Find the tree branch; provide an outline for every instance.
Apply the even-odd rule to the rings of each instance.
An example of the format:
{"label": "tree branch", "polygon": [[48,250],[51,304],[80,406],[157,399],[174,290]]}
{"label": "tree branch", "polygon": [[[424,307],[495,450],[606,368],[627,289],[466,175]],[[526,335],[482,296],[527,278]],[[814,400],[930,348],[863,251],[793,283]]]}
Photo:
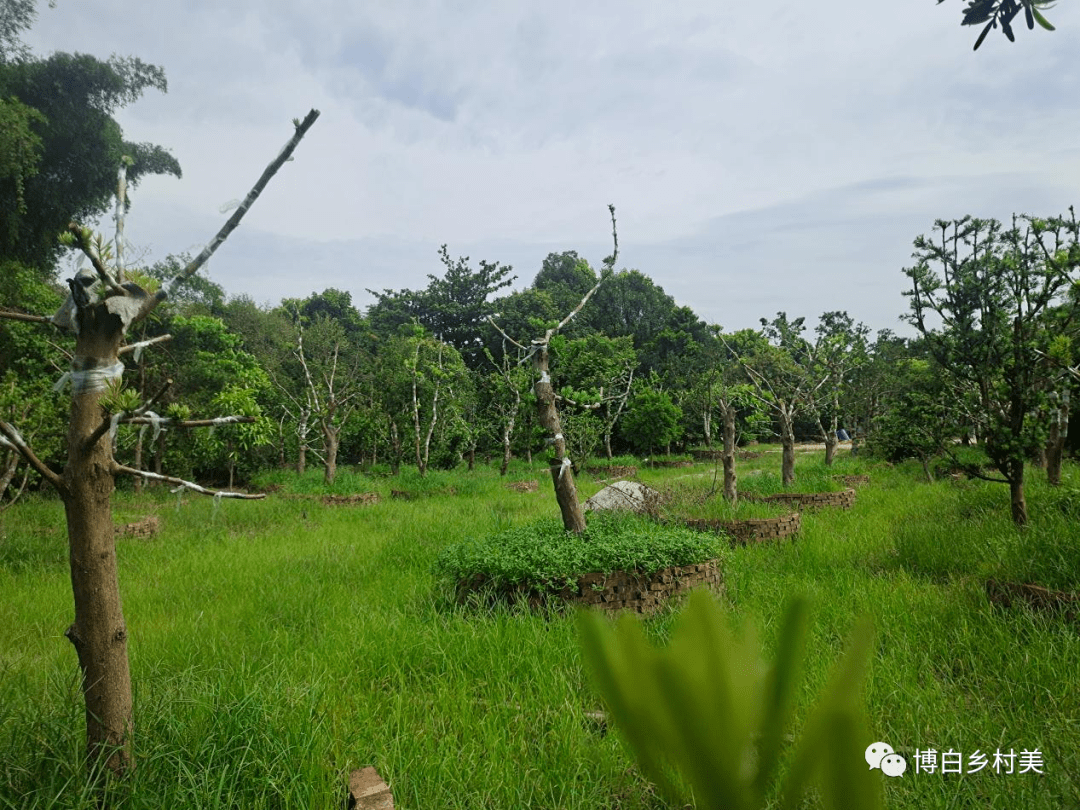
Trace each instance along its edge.
{"label": "tree branch", "polygon": [[0,318],[3,318],[28,322],[40,323],[50,325],[55,325],[50,317],[18,312],[2,308],[0,308]]}
{"label": "tree branch", "polygon": [[118,350],[118,354],[121,355],[135,351],[163,342],[173,339],[171,334],[165,334],[152,338],[123,346]]}
{"label": "tree branch", "polygon": [[147,471],[141,471],[124,465],[113,464],[113,473],[123,473],[172,484],[203,494],[217,497],[243,499],[266,499],[266,493],[252,494],[208,489],[194,483],[170,476],[163,475]]}
{"label": "tree branch", "polygon": [[66,492],[66,488],[60,476],[47,467],[36,455],[15,427],[4,421],[0,420],[0,446],[8,447],[19,453],[40,475],[62,493]]}
{"label": "tree branch", "polygon": [[257,421],[257,417],[247,416],[230,416],[198,420],[176,420],[166,417],[155,419],[153,417],[138,415],[122,416],[119,422],[123,424],[150,425],[156,423],[176,428],[214,427],[231,424],[249,424]]}
{"label": "tree branch", "polygon": [[164,300],[168,295],[174,293],[181,283],[196,273],[233,231],[272,178],[290,157],[298,144],[319,116],[319,111],[312,108],[302,122],[294,119],[295,132],[276,158],[269,164],[244,200],[215,236],[191,262],[168,285],[161,288],[155,296],[158,301]]}
{"label": "tree branch", "polygon": [[525,351],[530,351],[528,348],[519,343],[502,330],[493,319],[490,315],[487,318],[488,322],[501,334],[503,338],[507,340],[515,346]]}
{"label": "tree branch", "polygon": [[125,291],[110,274],[90,244],[87,236],[88,232],[76,223],[71,221],[68,226],[68,232],[74,236],[76,245],[90,260],[99,278],[111,291],[120,295],[126,295]]}

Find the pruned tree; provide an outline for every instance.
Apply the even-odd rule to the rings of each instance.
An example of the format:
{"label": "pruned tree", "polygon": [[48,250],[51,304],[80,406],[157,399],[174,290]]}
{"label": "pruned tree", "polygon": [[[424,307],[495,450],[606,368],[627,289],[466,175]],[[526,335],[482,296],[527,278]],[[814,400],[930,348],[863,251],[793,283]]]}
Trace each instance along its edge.
{"label": "pruned tree", "polygon": [[327,485],[333,484],[336,477],[337,461],[341,433],[359,404],[362,390],[358,376],[360,359],[356,346],[347,345],[345,329],[340,322],[325,316],[320,317],[307,329],[305,342],[305,329],[298,315],[296,323],[297,344],[295,354],[303,373],[303,394],[295,398],[284,389],[298,410],[297,429],[301,458],[298,471],[303,472],[303,457],[308,447],[308,437],[312,419],[318,425],[323,441],[321,457],[324,465],[324,479]]}
{"label": "pruned tree", "polygon": [[[312,109],[303,121],[294,120],[295,132],[214,238],[171,282],[152,295],[126,279],[122,261],[106,266],[102,239],[95,244],[89,231],[72,222],[66,240],[89,257],[92,268],[69,279],[70,296],[52,318],[39,318],[73,335],[75,345],[69,378],[72,396],[65,468],[60,474],[45,465],[14,424],[0,420],[0,445],[15,450],[56,489],[64,503],[67,521],[75,618],[65,634],[77,650],[86,709],[88,760],[120,775],[134,767],[132,752],[133,723],[132,695],[127,646],[128,633],[121,606],[111,502],[116,475],[127,474],[166,481],[176,486],[221,497],[258,498],[263,496],[231,492],[212,492],[190,481],[131,468],[117,463],[113,458],[111,434],[120,423],[140,424],[150,419],[151,400],[131,408],[120,387],[124,366],[120,359],[126,334],[198,270],[228,237],[274,175],[288,159],[319,114]],[[124,168],[122,164],[118,183],[119,213],[124,212]]]}
{"label": "pruned tree", "polygon": [[502,460],[500,466],[500,476],[506,476],[512,455],[512,444],[522,403],[522,392],[528,385],[527,372],[519,362],[514,362],[509,353],[504,350],[500,361],[496,362],[489,349],[485,347],[484,353],[495,370],[485,376],[482,381],[482,389],[488,409],[497,416],[492,421],[502,448]]}
{"label": "pruned tree", "polygon": [[762,326],[761,334],[768,342],[759,344],[750,356],[738,356],[743,368],[755,391],[755,396],[774,413],[777,419],[782,447],[782,484],[786,487],[794,483],[795,451],[794,425],[796,417],[811,406],[818,391],[829,377],[815,366],[813,346],[800,335],[804,330],[804,317],[789,321],[785,313],[780,312],[772,322],[760,318]]}
{"label": "pruned tree", "polygon": [[609,206],[613,230],[614,251],[603,262],[604,267],[594,286],[582,297],[577,306],[555,325],[545,331],[541,337],[533,339],[528,347],[508,336],[489,315],[488,320],[507,340],[525,353],[527,359],[531,359],[536,379],[534,389],[537,402],[537,419],[550,436],[554,453],[550,463],[550,471],[565,530],[577,534],[584,532],[586,525],[583,511],[577,495],[571,460],[567,453],[566,440],[563,434],[556,403],[556,393],[551,381],[549,350],[551,339],[574,319],[605,280],[613,274],[618,254],[618,246],[614,204]]}
{"label": "pruned tree", "polygon": [[852,372],[867,361],[866,338],[870,329],[861,323],[856,324],[847,312],[831,311],[823,314],[815,328],[816,338],[813,350],[813,371],[825,377],[825,383],[818,391],[811,406],[825,447],[825,465],[832,466],[838,439],[839,420],[842,400]]}
{"label": "pruned tree", "polygon": [[[1011,227],[1004,230],[999,222],[968,217],[952,221],[937,220],[935,240],[920,235],[914,242],[916,265],[903,271],[912,282],[908,320],[925,338],[928,350],[951,378],[978,391],[977,428],[989,457],[1000,477],[969,470],[974,476],[1009,484],[1013,522],[1020,527],[1028,522],[1024,488],[1024,465],[1046,441],[1047,424],[1036,417],[1047,403],[1046,366],[1040,360],[1058,336],[1062,317],[1071,324],[1080,310],[1080,301],[1071,292],[1080,263],[1080,226],[1071,208],[1069,217],[1046,219],[1015,215]],[[1059,317],[1049,322],[1047,312],[1056,307]]]}

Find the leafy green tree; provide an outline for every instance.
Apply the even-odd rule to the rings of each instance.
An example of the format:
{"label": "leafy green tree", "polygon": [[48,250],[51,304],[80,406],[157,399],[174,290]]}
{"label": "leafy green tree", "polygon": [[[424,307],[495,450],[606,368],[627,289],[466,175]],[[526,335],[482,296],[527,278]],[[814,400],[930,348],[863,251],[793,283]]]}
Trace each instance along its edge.
{"label": "leafy green tree", "polygon": [[0,133],[1,154],[0,161],[0,254],[44,271],[51,268],[61,248],[56,237],[72,222],[92,219],[106,211],[116,186],[117,168],[123,155],[130,159],[126,180],[133,186],[146,175],[169,174],[180,177],[180,165],[166,149],[152,144],[127,141],[114,117],[117,110],[136,101],[146,89],[167,90],[164,70],[133,57],[112,56],[106,62],[84,54],[55,53],[46,58],[21,57],[0,62]]}
{"label": "leafy green tree", "polygon": [[924,336],[929,353],[955,382],[970,386],[979,393],[978,432],[984,439],[987,454],[1002,477],[983,476],[1009,485],[1012,517],[1018,527],[1028,522],[1024,490],[1024,463],[1046,442],[1046,424],[1032,418],[1045,405],[1044,366],[1039,357],[1046,354],[1057,334],[1047,329],[1047,311],[1055,306],[1074,315],[1080,310],[1080,301],[1070,293],[1080,261],[1080,227],[1071,208],[1070,216],[1047,219],[1014,216],[1011,228],[1004,229],[999,222],[968,217],[952,221],[938,220],[936,239],[919,236],[915,241],[917,263],[903,272],[911,280],[909,321]]}
{"label": "leafy green tree", "polygon": [[[631,337],[610,338],[597,333],[570,340],[560,334],[552,339],[552,352],[556,359],[553,369],[553,383],[558,389],[558,402],[571,404],[592,414],[591,420],[579,419],[580,431],[595,422],[586,435],[595,430],[603,444],[607,458],[612,458],[611,440],[631,392],[637,360]],[[595,449],[593,445],[582,443],[580,447],[588,447],[587,456]],[[577,450],[575,458],[582,455]]]}
{"label": "leafy green tree", "polygon": [[481,260],[479,270],[470,268],[468,256],[451,259],[444,243],[438,252],[445,271],[442,276],[430,275],[428,287],[422,291],[400,290],[368,291],[378,299],[368,312],[368,317],[376,331],[386,336],[392,335],[401,327],[415,321],[440,340],[454,347],[472,369],[480,368],[486,362],[482,350],[485,344],[486,319],[496,311],[497,305],[491,297],[500,290],[511,285],[515,277],[507,277],[512,270],[510,266]]}
{"label": "leafy green tree", "polygon": [[893,387],[877,420],[874,431],[867,441],[868,450],[875,456],[894,462],[909,458],[919,459],[928,481],[933,481],[931,462],[963,428],[961,413],[955,408],[954,392],[939,367],[929,359],[907,358],[896,362],[891,369],[891,382]]}
{"label": "leafy green tree", "polygon": [[682,413],[669,394],[654,387],[655,378],[651,378],[634,394],[628,406],[627,412],[622,421],[621,434],[638,452],[651,455],[656,448],[667,448],[681,435],[682,429],[680,424]]}
{"label": "leafy green tree", "polygon": [[762,318],[761,340],[755,342],[752,354],[738,357],[760,401],[770,409],[777,418],[782,447],[782,481],[784,486],[790,486],[794,481],[795,451],[795,418],[812,406],[815,394],[827,379],[827,374],[815,365],[813,346],[802,336],[805,319],[800,317],[789,321],[785,312],[779,312],[772,322]]}
{"label": "leafy green tree", "polygon": [[825,445],[825,464],[831,467],[837,445],[842,403],[853,373],[867,361],[866,338],[870,329],[863,324],[857,323],[845,312],[834,311],[823,313],[815,329],[816,337],[813,354],[814,372],[825,377],[824,385],[814,394],[811,409],[814,413],[820,434]]}

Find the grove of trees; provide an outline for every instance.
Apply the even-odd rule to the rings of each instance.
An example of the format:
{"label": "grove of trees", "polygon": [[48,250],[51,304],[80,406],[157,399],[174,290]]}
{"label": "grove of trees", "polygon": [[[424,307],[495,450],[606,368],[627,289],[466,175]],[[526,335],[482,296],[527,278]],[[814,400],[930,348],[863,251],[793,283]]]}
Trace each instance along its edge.
{"label": "grove of trees", "polygon": [[[149,174],[181,176],[177,162],[164,147],[126,140],[113,115],[148,89],[167,90],[163,70],[130,57],[30,56],[17,39],[33,18],[33,2],[7,6],[0,30],[0,509],[28,491],[53,487],[66,503],[76,618],[68,632],[83,669],[90,751],[121,772],[130,762],[131,692],[110,505],[115,479],[126,474],[136,487],[166,484],[238,497],[263,468],[321,466],[328,485],[344,463],[392,473],[473,465],[476,456],[498,458],[504,475],[512,457],[545,457],[567,531],[581,532],[585,524],[574,486],[574,468],[596,455],[676,453],[715,442],[714,418],[722,424],[725,498],[736,501],[735,446],[779,437],[783,485],[796,484],[795,445],[799,439],[822,441],[830,464],[840,428],[855,433],[862,448],[890,459],[917,458],[931,477],[930,460],[971,441],[985,448],[991,468],[959,467],[1008,486],[1013,521],[1026,523],[1025,465],[1036,461],[1056,484],[1069,433],[1071,390],[1077,379],[1080,231],[1075,215],[939,221],[933,236],[916,238],[907,319],[919,335],[910,339],[870,330],[846,312],[822,312],[811,337],[805,336],[807,315],[761,318],[761,329],[727,333],[678,303],[640,269],[616,269],[619,244],[598,270],[572,250],[547,255],[526,287],[511,290],[513,267],[451,255],[446,244],[434,253],[426,289],[383,290],[363,309],[345,292],[331,288],[263,307],[194,274],[228,235],[315,121],[313,110],[235,213],[202,253],[129,268],[123,231],[128,189]],[[980,2],[969,5],[969,17],[1003,26],[1022,10],[1030,21],[1044,22],[1036,2]],[[99,237],[80,225],[114,208],[116,235]],[[86,262],[71,279],[56,278],[62,257],[81,253]]]}

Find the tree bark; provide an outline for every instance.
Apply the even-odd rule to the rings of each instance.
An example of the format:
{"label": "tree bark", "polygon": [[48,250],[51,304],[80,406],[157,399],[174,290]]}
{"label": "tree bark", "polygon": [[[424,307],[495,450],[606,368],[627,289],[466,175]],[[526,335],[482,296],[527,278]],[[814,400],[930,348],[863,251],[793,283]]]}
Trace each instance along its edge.
{"label": "tree bark", "polygon": [[339,441],[339,428],[336,428],[328,422],[323,422],[323,428],[325,451],[325,461],[324,480],[327,485],[333,485],[336,475],[336,459],[338,451]]}
{"label": "tree bark", "polygon": [[550,468],[555,490],[556,498],[560,508],[565,530],[577,534],[584,532],[586,527],[583,511],[578,499],[572,467],[566,452],[566,444],[555,403],[555,393],[549,376],[548,349],[546,343],[537,347],[533,357],[535,370],[540,376],[534,387],[537,403],[537,414],[540,424],[552,435],[555,457]]}
{"label": "tree bark", "polygon": [[390,433],[391,439],[391,471],[393,475],[397,475],[400,470],[400,466],[403,453],[400,437],[396,421],[391,419]]}
{"label": "tree bark", "polygon": [[1008,464],[1011,507],[1011,512],[1014,523],[1017,527],[1024,527],[1028,521],[1026,502],[1024,492],[1024,465],[1022,459],[1012,459]]}
{"label": "tree bark", "polygon": [[20,457],[16,451],[10,451],[4,462],[2,470],[0,473],[0,499],[2,499],[15,475]]}
{"label": "tree bark", "polygon": [[1058,404],[1054,412],[1047,444],[1045,449],[1047,478],[1048,483],[1052,486],[1059,486],[1061,482],[1061,469],[1063,453],[1067,438],[1070,405],[1068,384],[1067,382],[1059,397]]}
{"label": "tree bark", "polygon": [[736,452],[736,409],[732,404],[726,403],[722,405],[723,411],[723,443],[724,499],[733,506],[737,506],[737,477],[735,468]]}
{"label": "tree bark", "polygon": [[782,447],[782,485],[786,488],[794,483],[795,449],[793,426],[793,415],[786,409],[778,410],[778,416],[780,427]]}
{"label": "tree bark", "polygon": [[825,465],[830,467],[833,463],[835,454],[835,450],[838,442],[834,433],[827,437],[825,443]]}
{"label": "tree bark", "polygon": [[[100,403],[103,391],[73,394],[68,440],[68,460],[63,477],[62,494],[68,527],[70,568],[76,618],[65,634],[76,649],[82,676],[89,763],[101,763],[112,773],[123,774],[133,767],[131,741],[133,720],[131,682],[127,649],[127,635],[118,582],[118,570],[111,505],[114,480],[111,440],[107,434],[88,446],[88,441],[105,418]],[[101,303],[80,312],[83,323],[76,345],[73,369],[86,370],[115,365],[121,336],[120,319],[106,313]]]}

